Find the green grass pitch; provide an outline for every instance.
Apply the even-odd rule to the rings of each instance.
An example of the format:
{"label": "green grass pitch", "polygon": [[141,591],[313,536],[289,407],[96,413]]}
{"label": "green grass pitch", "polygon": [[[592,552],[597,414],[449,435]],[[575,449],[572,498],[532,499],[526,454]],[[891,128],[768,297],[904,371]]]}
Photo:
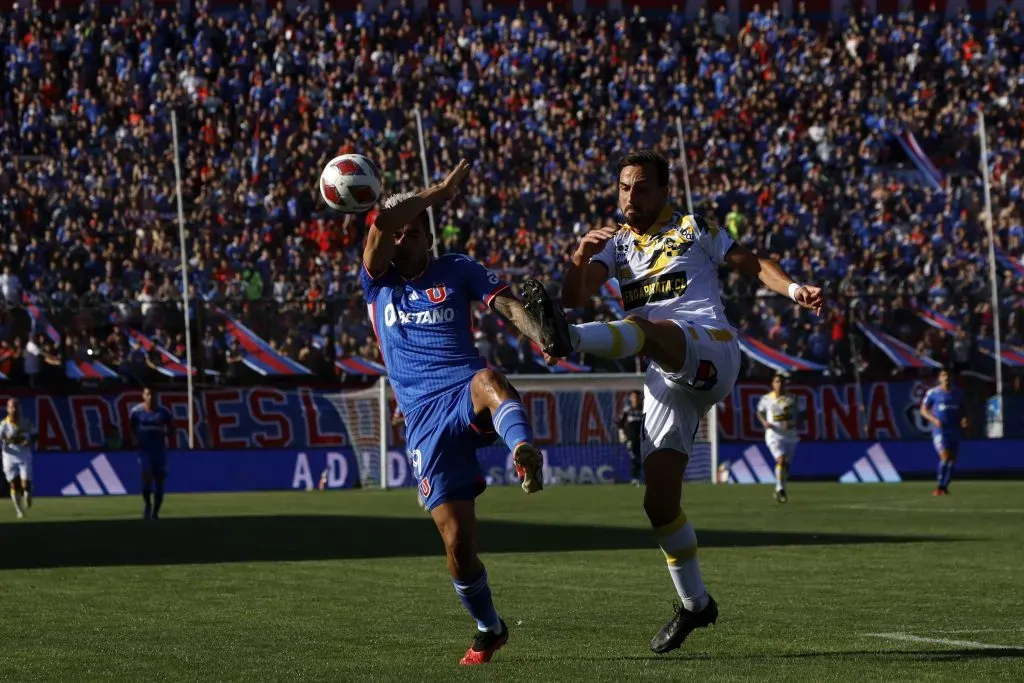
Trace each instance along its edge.
{"label": "green grass pitch", "polygon": [[698,533],[705,581],[722,608],[717,627],[695,632],[681,651],[659,658],[648,651],[648,640],[669,617],[674,590],[641,512],[642,490],[621,486],[553,487],[531,498],[512,486],[489,490],[480,500],[481,542],[498,609],[511,627],[511,640],[489,666],[468,670],[456,666],[475,628],[452,590],[436,532],[409,490],[168,496],[162,521],[143,523],[138,498],[38,499],[25,521],[0,506],[0,680],[425,681],[500,680],[549,681],[1024,681],[1024,482],[954,482],[951,497],[934,499],[927,483],[881,485],[795,484],[789,505],[774,504],[769,486],[687,486],[685,508]]}

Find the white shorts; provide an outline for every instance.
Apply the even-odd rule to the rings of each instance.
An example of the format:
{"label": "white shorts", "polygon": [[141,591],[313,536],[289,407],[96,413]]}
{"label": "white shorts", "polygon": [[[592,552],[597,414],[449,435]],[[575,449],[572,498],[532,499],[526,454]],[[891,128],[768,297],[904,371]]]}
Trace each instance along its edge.
{"label": "white shorts", "polygon": [[8,482],[20,477],[22,481],[31,481],[32,477],[32,455],[22,455],[20,456],[4,453],[2,457],[4,476]]}
{"label": "white shorts", "polygon": [[684,367],[678,372],[666,372],[652,362],[646,373],[643,405],[644,417],[641,446],[641,458],[645,459],[651,453],[665,448],[688,454],[692,453],[694,441],[701,422],[710,409],[731,393],[737,379],[740,366],[740,351],[737,336],[733,331],[711,330],[685,322],[674,321],[683,329],[688,343]]}
{"label": "white shorts", "polygon": [[790,439],[766,439],[766,446],[773,457],[777,460],[783,458],[791,461],[793,459],[798,441]]}

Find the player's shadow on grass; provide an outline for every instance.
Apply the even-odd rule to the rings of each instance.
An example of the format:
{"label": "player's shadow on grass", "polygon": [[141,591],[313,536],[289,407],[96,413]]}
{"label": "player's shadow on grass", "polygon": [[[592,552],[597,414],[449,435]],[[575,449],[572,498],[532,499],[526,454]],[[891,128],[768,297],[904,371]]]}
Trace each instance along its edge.
{"label": "player's shadow on grass", "polygon": [[[324,560],[427,556],[444,554],[440,539],[427,515],[411,518],[338,515],[334,516],[259,516],[170,518],[154,522],[126,519],[48,522],[0,525],[0,570],[28,568]],[[643,529],[488,520],[481,522],[479,533],[482,553],[521,553],[632,549],[656,549],[650,532]],[[699,532],[702,547],[752,547],[927,542],[958,540],[950,537],[731,530],[706,530]]]}

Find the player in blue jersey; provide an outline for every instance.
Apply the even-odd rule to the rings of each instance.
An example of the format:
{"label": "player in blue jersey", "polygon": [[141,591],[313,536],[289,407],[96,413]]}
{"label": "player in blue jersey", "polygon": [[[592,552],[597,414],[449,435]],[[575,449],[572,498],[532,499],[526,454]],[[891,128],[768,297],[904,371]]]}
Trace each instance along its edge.
{"label": "player in blue jersey", "polygon": [[401,412],[405,415],[409,456],[426,505],[445,543],[449,572],[464,606],[477,623],[478,632],[461,665],[485,664],[508,639],[507,627],[494,608],[485,568],[477,554],[475,499],[487,486],[476,456],[476,449],[500,437],[511,452],[525,492],[532,493],[542,489],[542,454],[533,446],[529,420],[517,393],[502,374],[489,368],[474,346],[470,303],[478,300],[492,307],[532,340],[540,339],[540,327],[497,275],[467,256],[450,254],[435,259],[429,254],[433,238],[424,222],[427,208],[454,198],[471,167],[463,160],[442,182],[419,193],[392,196],[386,200],[367,237],[361,279],[371,319]]}
{"label": "player in blue jersey", "polygon": [[158,519],[164,496],[164,486],[167,475],[166,440],[173,428],[173,418],[167,409],[156,405],[156,396],[153,390],[145,388],[142,396],[143,402],[133,407],[130,413],[130,425],[139,449],[139,459],[142,477],[144,508],[144,519]]}
{"label": "player in blue jersey", "polygon": [[942,369],[939,374],[939,384],[926,392],[920,410],[921,415],[932,424],[932,440],[939,457],[939,463],[937,477],[937,487],[932,493],[936,496],[947,495],[949,485],[958,451],[961,429],[967,427],[967,419],[962,410],[963,395],[960,389],[952,386],[951,372],[947,369]]}

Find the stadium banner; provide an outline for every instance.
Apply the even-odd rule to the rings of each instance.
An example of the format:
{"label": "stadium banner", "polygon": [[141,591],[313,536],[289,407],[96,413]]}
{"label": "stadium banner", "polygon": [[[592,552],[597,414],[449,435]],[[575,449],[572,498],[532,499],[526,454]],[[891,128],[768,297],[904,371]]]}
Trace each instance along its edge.
{"label": "stadium banner", "polygon": [[[225,388],[198,392],[193,407],[195,422],[195,448],[208,450],[326,448],[379,444],[378,401],[373,391],[356,394],[333,394],[306,389],[284,390],[273,388]],[[921,381],[832,385],[791,385],[805,419],[798,430],[803,441],[843,441],[860,438],[876,441],[929,438],[930,432],[917,407],[930,384]],[[20,395],[23,412],[36,426],[39,435],[38,450],[67,452],[119,450],[132,447],[128,416],[131,407],[141,401],[141,392],[135,390],[108,394],[55,395]],[[537,445],[606,444],[617,441],[617,419],[628,399],[628,391],[586,391],[584,376],[574,390],[523,392],[524,404],[531,418]],[[722,441],[760,441],[764,434],[755,413],[758,400],[767,390],[766,384],[741,382],[719,407],[719,428]],[[183,390],[158,393],[158,402],[171,412],[177,423],[168,447],[181,449],[187,442],[187,395]],[[1024,437],[1024,397],[1013,395],[1005,397],[1005,436]],[[399,447],[403,445],[401,428],[390,428],[387,443]],[[0,408],[8,397],[20,394],[0,392]]]}
{"label": "stadium banner", "polygon": [[[869,441],[850,441],[839,443],[808,443],[798,445],[790,471],[790,479],[797,480],[836,481],[843,483],[898,483],[905,479],[934,479],[939,458],[932,443],[922,441],[875,442]],[[1013,478],[1024,477],[1024,440],[969,440],[961,443],[954,477],[980,478],[984,477]],[[717,480],[721,483],[774,484],[774,460],[764,444],[744,444],[735,443],[721,445]]]}
{"label": "stadium banner", "polygon": [[[167,489],[168,493],[237,492],[267,490],[349,489],[357,486],[368,462],[376,462],[377,453],[340,447],[336,449],[279,449],[240,451],[169,451]],[[908,479],[934,478],[937,457],[930,442],[887,442],[853,441],[839,444],[813,443],[799,445],[791,470],[792,480],[837,481],[843,483],[895,483]],[[34,463],[34,487],[37,496],[85,496],[139,494],[141,488],[137,455],[123,451],[106,453],[38,453]],[[542,449],[545,458],[544,475],[547,486],[627,483],[630,479],[629,458],[623,445],[594,446],[559,446]],[[964,441],[957,464],[956,477],[1024,477],[1024,440]],[[769,453],[764,444],[725,444],[720,453],[719,482],[745,484],[774,484],[774,467]],[[478,459],[489,485],[519,485],[509,453],[499,446],[480,450]],[[417,482],[405,454],[399,451],[389,451],[387,479],[389,487],[413,487]]]}

